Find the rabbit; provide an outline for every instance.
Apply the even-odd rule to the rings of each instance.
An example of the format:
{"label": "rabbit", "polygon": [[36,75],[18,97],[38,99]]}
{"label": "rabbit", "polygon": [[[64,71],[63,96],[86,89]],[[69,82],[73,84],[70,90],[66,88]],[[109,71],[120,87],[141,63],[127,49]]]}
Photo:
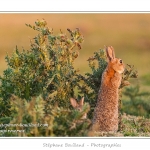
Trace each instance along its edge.
{"label": "rabbit", "polygon": [[[71,98],[70,97],[70,102],[73,108],[80,112],[83,110],[84,101],[84,97],[82,98],[81,99],[78,103],[76,100],[77,99]],[[70,129],[71,130],[75,128],[76,128],[77,124],[82,124],[84,122],[88,123],[90,127],[91,123],[91,122],[87,117],[87,113],[84,113],[82,117],[81,115],[81,118],[78,120],[74,122],[72,122],[72,125]]]}
{"label": "rabbit", "polygon": [[106,52],[108,60],[108,64],[102,75],[101,84],[98,95],[97,103],[95,108],[94,111],[92,123],[92,127],[95,131],[106,132],[116,132],[118,129],[118,111],[119,89],[120,83],[121,85],[122,73],[124,72],[125,66],[122,60],[118,58],[115,58],[115,54],[114,50],[112,46],[108,46],[110,47],[106,47]]}
{"label": "rabbit", "polygon": [[[73,108],[81,112],[84,104],[84,98],[83,96],[79,102],[77,102],[74,98],[70,98],[70,102]],[[87,114],[85,113],[82,117],[81,119],[86,119],[87,118]]]}

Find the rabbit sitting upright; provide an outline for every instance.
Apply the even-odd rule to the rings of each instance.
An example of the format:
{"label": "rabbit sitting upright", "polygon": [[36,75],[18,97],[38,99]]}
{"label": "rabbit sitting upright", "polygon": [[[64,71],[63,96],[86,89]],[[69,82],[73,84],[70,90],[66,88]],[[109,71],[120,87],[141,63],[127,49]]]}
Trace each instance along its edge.
{"label": "rabbit sitting upright", "polygon": [[112,46],[108,47],[106,47],[106,51],[108,60],[108,64],[105,70],[102,75],[100,90],[99,90],[97,102],[94,112],[93,123],[92,128],[98,131],[102,131],[107,132],[112,131],[114,132],[118,130],[118,106],[119,94],[118,92],[120,84],[121,84],[122,74],[125,68],[125,67],[122,60],[118,58],[115,58],[115,55],[114,50]]}

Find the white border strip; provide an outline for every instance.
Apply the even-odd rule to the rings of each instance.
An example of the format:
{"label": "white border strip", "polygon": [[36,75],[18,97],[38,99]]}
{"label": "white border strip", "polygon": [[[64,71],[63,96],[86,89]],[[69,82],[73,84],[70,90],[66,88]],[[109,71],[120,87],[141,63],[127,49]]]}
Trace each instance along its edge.
{"label": "white border strip", "polygon": [[149,2],[148,0],[1,0],[0,3],[0,11],[3,12],[27,12],[25,11],[32,12],[43,12],[41,11],[48,12],[92,12],[90,11],[99,12],[148,12],[150,11]]}
{"label": "white border strip", "polygon": [[75,149],[82,150],[86,149],[86,150],[90,148],[90,149],[97,150],[103,149],[108,150],[112,149],[117,150],[128,150],[139,149],[148,150],[150,149],[149,140],[150,139],[121,139],[123,138],[117,139],[113,139],[95,138],[91,139],[87,138],[78,139],[68,138],[52,138],[46,139],[48,138],[42,139],[38,138],[34,139],[17,139],[13,138],[11,139],[0,139],[0,149],[10,150],[18,150],[22,149],[23,150],[28,149],[45,150],[49,149],[54,150],[66,150]]}

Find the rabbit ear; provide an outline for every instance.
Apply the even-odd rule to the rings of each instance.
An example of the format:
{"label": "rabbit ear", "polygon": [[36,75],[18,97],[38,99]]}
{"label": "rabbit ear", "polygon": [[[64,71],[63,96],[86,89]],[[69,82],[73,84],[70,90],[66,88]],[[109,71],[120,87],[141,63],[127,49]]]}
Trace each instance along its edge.
{"label": "rabbit ear", "polygon": [[84,98],[83,96],[79,103],[80,106],[83,106],[84,102]]}
{"label": "rabbit ear", "polygon": [[106,47],[106,50],[107,56],[109,60],[110,61],[115,58],[115,55],[114,50],[112,46],[108,47]]}
{"label": "rabbit ear", "polygon": [[70,98],[70,102],[73,107],[76,108],[78,105],[77,101],[73,98]]}

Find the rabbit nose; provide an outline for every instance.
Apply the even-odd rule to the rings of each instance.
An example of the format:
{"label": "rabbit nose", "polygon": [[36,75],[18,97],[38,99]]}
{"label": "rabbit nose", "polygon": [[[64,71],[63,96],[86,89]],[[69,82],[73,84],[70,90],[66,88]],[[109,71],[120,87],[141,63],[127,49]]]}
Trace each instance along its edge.
{"label": "rabbit nose", "polygon": [[120,60],[120,64],[121,63],[124,61]]}

